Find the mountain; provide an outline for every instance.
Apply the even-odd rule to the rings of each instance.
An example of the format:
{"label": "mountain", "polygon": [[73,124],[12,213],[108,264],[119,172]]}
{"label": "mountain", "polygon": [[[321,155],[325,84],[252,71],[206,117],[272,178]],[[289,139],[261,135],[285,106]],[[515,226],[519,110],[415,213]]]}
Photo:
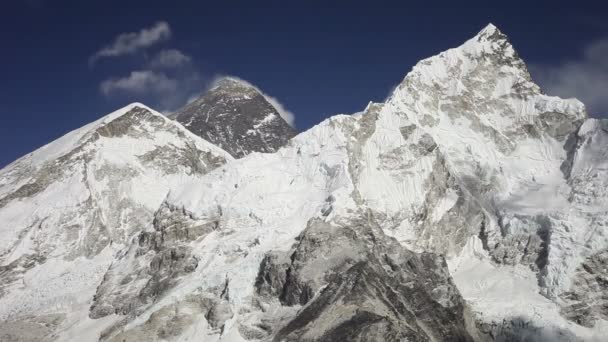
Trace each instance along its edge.
{"label": "mountain", "polygon": [[220,147],[236,158],[240,158],[252,152],[274,152],[284,145],[296,134],[294,129],[282,118],[279,111],[275,108],[264,94],[252,85],[242,80],[231,77],[225,77],[215,82],[214,86],[202,96],[170,116],[178,121],[195,134]]}
{"label": "mountain", "polygon": [[0,339],[23,341],[191,341],[601,341],[608,331],[608,237],[608,157],[608,121],[588,118],[582,102],[544,95],[505,35],[491,24],[460,46],[418,62],[384,103],[370,103],[360,114],[336,115],[295,136],[274,153],[252,153],[237,159],[144,106],[133,105],[74,132],[13,163],[0,172],[0,198],[1,246]]}
{"label": "mountain", "polygon": [[[16,340],[44,340],[40,335],[49,335],[46,339],[56,339],[52,332],[61,323],[67,324],[77,334],[84,334],[88,329],[87,322],[81,322],[88,314],[91,299],[109,267],[119,253],[129,245],[133,236],[148,229],[156,211],[171,189],[184,182],[201,176],[232,159],[227,153],[194,135],[175,122],[141,104],[132,104],[106,116],[95,122],[69,133],[57,140],[21,158],[0,171],[0,232],[2,239],[0,246],[0,322],[0,341],[14,340],[14,335],[27,334]],[[74,327],[74,322],[84,323]]]}

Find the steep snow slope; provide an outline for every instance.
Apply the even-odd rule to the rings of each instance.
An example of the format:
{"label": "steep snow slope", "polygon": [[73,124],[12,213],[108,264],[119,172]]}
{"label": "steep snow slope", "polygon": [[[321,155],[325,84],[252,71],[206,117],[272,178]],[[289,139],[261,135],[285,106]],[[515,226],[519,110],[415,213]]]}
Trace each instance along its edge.
{"label": "steep snow slope", "polygon": [[[149,228],[154,214],[170,189],[190,179],[198,177],[231,159],[227,153],[195,136],[179,125],[141,104],[132,104],[68,134],[11,164],[0,172],[0,233],[2,237],[0,244],[0,319],[5,322],[1,329],[27,330],[41,325],[49,319],[48,327],[78,329],[72,325],[86,317],[93,296],[116,252],[121,250],[135,233]],[[31,322],[31,315],[35,315],[40,322]]]}

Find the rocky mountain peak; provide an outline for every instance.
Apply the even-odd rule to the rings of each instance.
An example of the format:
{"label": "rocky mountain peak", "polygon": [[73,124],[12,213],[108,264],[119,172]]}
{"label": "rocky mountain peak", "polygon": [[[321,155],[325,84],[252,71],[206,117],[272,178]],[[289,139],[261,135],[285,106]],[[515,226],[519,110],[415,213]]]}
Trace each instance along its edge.
{"label": "rocky mountain peak", "polygon": [[509,41],[508,37],[493,25],[489,24],[475,36],[458,47],[447,50],[435,56],[420,61],[404,79],[391,96],[388,103],[399,108],[399,112],[406,113],[410,120],[430,131],[437,131],[436,141],[446,140],[446,135],[438,132],[447,129],[461,129],[456,126],[463,126],[476,134],[483,134],[490,144],[496,145],[498,149],[506,152],[513,149],[518,142],[528,137],[539,137],[543,132],[562,140],[566,132],[570,132],[581,123],[586,116],[584,105],[576,99],[561,99],[542,94],[538,85],[534,83],[523,60],[519,56]]}
{"label": "rocky mountain peak", "polygon": [[488,59],[498,66],[503,66],[510,67],[519,74],[519,76],[531,82],[531,78],[525,63],[520,57],[510,41],[509,37],[492,24],[490,23],[474,37],[468,41],[464,43],[461,47],[464,52],[474,59],[484,58]]}
{"label": "rocky mountain peak", "polygon": [[229,76],[225,76],[215,81],[209,90],[220,91],[218,90],[236,92],[234,91],[249,92],[254,92],[259,93],[255,86],[244,80],[234,77]]}
{"label": "rocky mountain peak", "polygon": [[483,40],[497,42],[508,42],[508,37],[493,24],[490,23],[480,31],[476,36],[479,41]]}
{"label": "rocky mountain peak", "polygon": [[232,77],[225,77],[215,82],[213,86],[202,96],[174,114],[174,118],[195,134],[220,147],[236,158],[242,157],[252,152],[274,152],[284,145],[295,135],[295,131],[285,120],[279,111],[260,90],[248,82]]}

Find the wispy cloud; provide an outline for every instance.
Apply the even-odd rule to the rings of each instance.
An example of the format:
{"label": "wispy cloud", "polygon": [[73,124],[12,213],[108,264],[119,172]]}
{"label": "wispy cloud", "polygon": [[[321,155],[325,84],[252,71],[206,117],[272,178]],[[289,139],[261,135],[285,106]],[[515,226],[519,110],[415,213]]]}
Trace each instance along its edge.
{"label": "wispy cloud", "polygon": [[[147,102],[164,112],[171,112],[184,105],[191,95],[203,88],[203,79],[191,57],[180,50],[169,48],[155,53],[147,60],[142,60],[141,66],[123,75],[111,77],[104,80],[99,84],[99,91],[108,98],[123,98],[138,101]],[[92,64],[99,59],[107,57],[117,57],[139,53],[144,57],[149,54],[150,47],[161,42],[170,40],[172,36],[171,28],[167,22],[161,21],[150,27],[141,29],[137,32],[123,33],[116,37],[113,42],[100,50],[89,59]]]}
{"label": "wispy cloud", "polygon": [[[123,75],[107,78],[99,84],[99,92],[109,98],[119,97],[144,102],[148,101],[153,106],[166,113],[171,113],[197,98],[206,85],[213,87],[216,81],[207,82],[211,79],[217,80],[225,77],[204,77],[199,71],[195,62],[191,56],[177,49],[167,48],[159,51],[143,62],[140,67]],[[140,52],[144,57],[149,54],[149,47],[172,38],[172,33],[168,22],[161,21],[148,28],[144,28],[136,32],[124,33],[117,36],[112,43],[101,49],[92,56],[89,61],[92,65],[101,58],[116,57],[133,54]],[[277,111],[286,122],[293,127],[295,123],[295,115],[274,97],[266,94],[257,87],[246,81],[238,79],[255,88]]]}
{"label": "wispy cloud", "polygon": [[117,93],[142,94],[149,93],[162,94],[175,91],[177,87],[177,81],[168,77],[164,74],[149,70],[143,70],[139,71],[133,71],[128,76],[119,78],[114,78],[103,81],[100,85],[100,89],[103,94],[107,96]]}
{"label": "wispy cloud", "polygon": [[587,45],[584,49],[582,54],[578,59],[567,61],[558,65],[550,65],[534,64],[530,66],[530,70],[534,77],[545,91],[549,94],[567,98],[575,97],[581,100],[587,107],[589,113],[593,116],[608,116],[608,57],[608,38],[606,38]]}
{"label": "wispy cloud", "polygon": [[274,107],[280,115],[291,127],[295,127],[295,119],[296,117],[294,113],[285,108],[285,106],[276,98],[268,95],[262,92],[261,92],[269,103]]}
{"label": "wispy cloud", "polygon": [[121,98],[127,98],[136,101],[147,102],[162,112],[166,113],[170,113],[185,105],[192,95],[203,88],[204,81],[200,73],[194,70],[181,70],[178,72],[168,72],[144,69],[131,72],[126,76],[107,79],[100,83],[99,88],[100,92],[107,97],[112,98],[116,97]]}
{"label": "wispy cloud", "polygon": [[123,56],[124,55],[132,54],[142,49],[170,39],[172,34],[169,24],[163,21],[161,21],[148,28],[144,28],[137,32],[131,32],[119,34],[112,43],[104,47],[91,56],[89,60],[89,64],[93,64],[98,60],[102,58]]}
{"label": "wispy cloud", "polygon": [[192,58],[181,51],[174,49],[169,49],[165,50],[162,50],[157,54],[150,60],[149,65],[152,68],[178,68],[183,67],[192,63]]}

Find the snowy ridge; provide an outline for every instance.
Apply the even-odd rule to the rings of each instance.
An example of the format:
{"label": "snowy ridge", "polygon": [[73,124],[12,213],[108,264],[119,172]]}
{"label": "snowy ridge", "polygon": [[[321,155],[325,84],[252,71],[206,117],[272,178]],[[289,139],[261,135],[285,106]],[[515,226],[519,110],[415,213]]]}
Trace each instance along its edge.
{"label": "snowy ridge", "polygon": [[[41,147],[35,151],[20,158],[8,165],[0,171],[0,196],[18,187],[27,181],[20,177],[15,178],[17,172],[14,170],[26,168],[29,170],[35,170],[41,165],[49,161],[60,157],[68,153],[73,150],[94,134],[96,129],[114,120],[136,108],[142,108],[147,110],[166,122],[172,122],[165,116],[141,103],[136,102],[128,105],[104,116],[93,122],[70,132],[50,143]],[[226,154],[221,149],[211,144],[207,144],[204,148],[218,154]],[[186,129],[182,132],[191,138],[196,136]],[[200,140],[194,137],[193,140]]]}
{"label": "snowy ridge", "polygon": [[[0,229],[9,242],[1,246],[0,317],[0,331],[25,339],[10,327],[47,327],[36,336],[41,340],[124,340],[185,341],[203,337],[205,341],[425,340],[447,341],[536,340],[599,341],[608,330],[608,314],[604,309],[608,271],[608,196],[601,191],[608,185],[608,127],[606,121],[587,119],[584,105],[575,99],[564,100],[542,94],[506,36],[491,24],[463,45],[417,63],[385,103],[370,103],[361,114],[334,116],[263,153],[248,150],[237,160],[173,122],[138,104],[72,133],[1,170]],[[235,139],[274,120],[263,109],[250,126],[222,128],[221,144],[246,148]],[[215,87],[233,100],[251,100],[241,86]],[[229,117],[228,107],[207,107],[220,117]],[[58,174],[52,162],[71,172]],[[194,116],[177,121],[193,124]]]}

